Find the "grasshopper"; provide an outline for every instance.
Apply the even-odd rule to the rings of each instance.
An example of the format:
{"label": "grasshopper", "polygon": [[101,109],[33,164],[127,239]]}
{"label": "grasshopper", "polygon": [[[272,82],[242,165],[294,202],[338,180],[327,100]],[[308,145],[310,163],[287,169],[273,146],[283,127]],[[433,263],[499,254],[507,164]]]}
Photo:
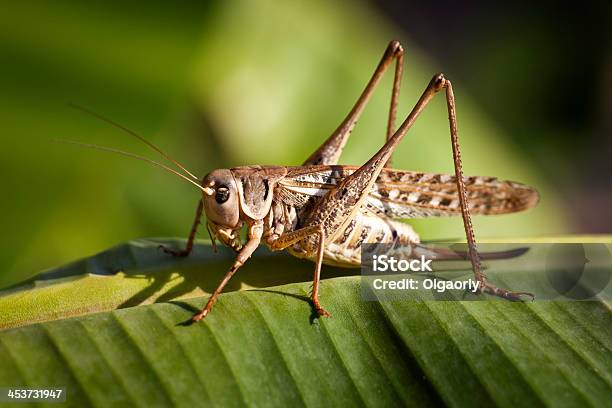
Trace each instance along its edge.
{"label": "grasshopper", "polygon": [[[413,109],[396,130],[395,122],[403,65],[404,50],[398,41],[391,41],[360,97],[341,124],[317,150],[299,167],[256,165],[214,170],[200,179],[148,141],[124,128],[174,163],[184,174],[146,158],[126,154],[162,167],[195,185],[202,191],[195,217],[185,248],[177,251],[160,245],[165,252],[174,256],[189,256],[204,212],[207,218],[206,225],[214,247],[216,238],[237,253],[236,259],[201,311],[192,316],[193,323],[199,321],[209,314],[228,281],[262,243],[273,251],[286,250],[292,255],[315,262],[311,300],[317,316],[331,316],[321,305],[318,294],[322,264],[359,268],[362,243],[390,243],[410,250],[420,245],[419,236],[410,226],[397,220],[421,217],[462,215],[468,246],[468,256],[480,291],[511,300],[521,300],[522,295],[534,297],[528,292],[515,292],[497,287],[488,281],[482,270],[470,214],[486,215],[518,212],[535,206],[539,200],[538,191],[525,185],[490,177],[464,177],[462,167],[458,137],[454,96],[451,82],[442,74],[434,75]],[[393,152],[431,99],[440,92],[445,92],[447,106],[455,175],[433,174],[392,169],[390,165]],[[385,72],[395,60],[395,70],[386,133],[386,143],[361,167],[338,165],[339,157],[360,115]],[[246,226],[247,240],[243,244],[239,234]],[[101,148],[124,154],[114,149]]]}

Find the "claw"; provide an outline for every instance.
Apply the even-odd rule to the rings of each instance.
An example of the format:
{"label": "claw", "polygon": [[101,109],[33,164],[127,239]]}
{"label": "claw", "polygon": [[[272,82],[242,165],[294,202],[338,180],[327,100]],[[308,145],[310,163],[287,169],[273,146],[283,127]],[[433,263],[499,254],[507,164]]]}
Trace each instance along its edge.
{"label": "claw", "polygon": [[535,300],[535,295],[529,292],[521,292],[505,291],[505,293],[501,295],[503,297],[513,301],[522,301],[524,300],[520,297],[522,296],[526,296],[530,298],[530,302]]}
{"label": "claw", "polygon": [[195,314],[191,319],[192,323],[196,323],[200,321],[206,317],[208,313],[208,310],[205,309]]}
{"label": "claw", "polygon": [[321,317],[331,317],[331,314],[324,309],[324,308],[320,306],[321,305],[317,303],[313,306],[315,306],[315,311],[316,311],[318,316]]}
{"label": "claw", "polygon": [[523,301],[522,296],[526,296],[532,298],[529,300],[534,301],[535,299],[535,295],[529,292],[517,292],[511,291],[504,289],[499,288],[487,282],[485,282],[483,286],[483,292],[487,292],[493,295],[497,296],[513,301]]}

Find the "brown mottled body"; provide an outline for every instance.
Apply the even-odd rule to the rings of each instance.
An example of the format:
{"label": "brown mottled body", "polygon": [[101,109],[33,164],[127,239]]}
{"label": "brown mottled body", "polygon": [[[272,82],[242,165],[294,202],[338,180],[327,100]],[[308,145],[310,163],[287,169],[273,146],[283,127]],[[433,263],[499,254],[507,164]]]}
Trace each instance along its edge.
{"label": "brown mottled body", "polygon": [[[410,113],[396,131],[394,123],[402,69],[403,50],[399,42],[392,40],[360,98],[334,133],[300,167],[252,166],[216,170],[206,175],[199,185],[202,195],[186,249],[182,251],[163,250],[174,255],[184,256],[190,253],[202,212],[206,212],[208,229],[212,236],[237,251],[236,260],[203,309],[192,318],[199,321],[209,313],[224,287],[239,267],[243,265],[261,242],[273,250],[286,249],[295,256],[312,260],[316,263],[313,280],[312,303],[318,315],[330,315],[321,306],[317,296],[322,263],[350,267],[359,266],[362,243],[393,243],[409,251],[418,244],[419,238],[412,228],[397,219],[438,216],[462,215],[472,267],[481,291],[514,300],[525,294],[501,289],[488,282],[481,269],[470,214],[502,214],[520,211],[534,206],[538,200],[537,191],[518,183],[498,180],[492,177],[464,177],[461,164],[452,84],[441,74],[435,75]],[[453,154],[455,175],[419,173],[388,168],[393,152],[430,100],[439,92],[445,92]],[[394,60],[396,65],[385,144],[362,166],[338,166],[338,160],[352,130],[372,93],[386,70]],[[179,176],[194,184],[193,175],[172,160],[179,168],[187,173],[192,179],[183,174]],[[247,226],[247,242],[240,242],[240,230]]]}
{"label": "brown mottled body", "polygon": [[[406,246],[419,242],[419,236],[409,225],[395,220],[401,219],[459,215],[461,211],[457,191],[455,175],[423,173],[389,169],[383,169],[358,211],[346,227],[330,237],[325,249],[323,263],[346,267],[360,267],[361,243],[387,243],[396,241],[397,245]],[[353,166],[317,166],[289,167],[284,178],[279,180],[275,189],[273,205],[269,217],[271,230],[277,233],[300,228],[312,206],[345,178],[353,174],[357,167]],[[501,181],[493,177],[467,177],[465,181],[468,193],[470,211],[474,214],[488,215],[518,212],[534,206],[538,200],[538,193],[530,187],[515,182]],[[294,256],[314,259],[313,253],[307,253],[297,244],[286,249]]]}

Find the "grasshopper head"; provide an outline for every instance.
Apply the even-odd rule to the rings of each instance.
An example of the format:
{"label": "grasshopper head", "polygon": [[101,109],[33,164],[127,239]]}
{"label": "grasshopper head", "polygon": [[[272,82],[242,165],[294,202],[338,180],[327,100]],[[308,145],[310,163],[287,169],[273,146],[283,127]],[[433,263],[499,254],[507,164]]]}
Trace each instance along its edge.
{"label": "grasshopper head", "polygon": [[207,218],[217,226],[232,229],[239,227],[240,221],[240,217],[239,200],[236,183],[230,171],[226,169],[219,169],[213,171],[204,177],[202,182],[203,192],[203,203]]}
{"label": "grasshopper head", "polygon": [[207,225],[213,241],[216,237],[224,244],[237,251],[242,247],[240,240],[240,231],[242,224],[240,217],[239,199],[235,180],[230,171],[226,169],[219,169],[212,172],[205,176],[202,182],[203,191],[202,194],[202,199],[207,219]]}

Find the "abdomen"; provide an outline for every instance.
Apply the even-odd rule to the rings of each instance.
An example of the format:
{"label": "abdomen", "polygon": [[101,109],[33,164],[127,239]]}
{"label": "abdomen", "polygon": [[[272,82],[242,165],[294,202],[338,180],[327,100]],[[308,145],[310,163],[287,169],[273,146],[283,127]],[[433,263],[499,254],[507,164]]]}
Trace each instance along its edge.
{"label": "abdomen", "polygon": [[[342,267],[361,267],[361,246],[365,243],[391,243],[395,241],[397,246],[406,246],[410,244],[419,242],[419,236],[409,225],[401,222],[376,216],[360,211],[356,215],[343,231],[336,236],[332,242],[327,244],[324,253],[323,263],[330,265]],[[288,252],[297,257],[304,258],[314,261],[316,260],[316,254],[305,254],[297,244],[295,246],[288,248]]]}

